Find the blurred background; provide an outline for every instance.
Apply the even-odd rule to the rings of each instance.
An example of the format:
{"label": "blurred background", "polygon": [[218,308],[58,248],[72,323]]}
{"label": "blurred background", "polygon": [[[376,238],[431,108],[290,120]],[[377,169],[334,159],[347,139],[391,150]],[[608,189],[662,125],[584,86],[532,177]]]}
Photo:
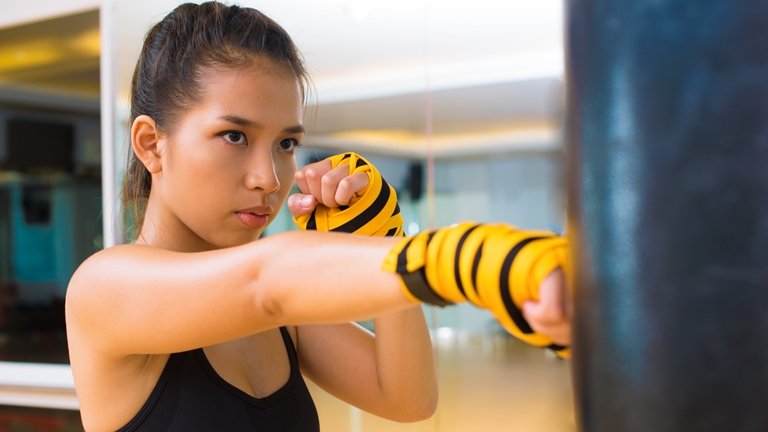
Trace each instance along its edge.
{"label": "blurred background", "polygon": [[[408,234],[467,220],[487,222],[505,221],[521,227],[562,231],[565,224],[564,163],[562,132],[563,99],[562,0],[245,0],[238,4],[258,8],[286,28],[303,53],[316,88],[305,114],[306,138],[298,157],[300,165],[343,151],[356,151],[369,159],[398,191]],[[117,220],[120,187],[128,148],[129,81],[146,31],[180,2],[163,0],[42,0],[6,3],[0,19],[0,431],[81,431],[69,368],[64,327],[63,301],[70,276],[81,262],[96,251],[125,241]],[[531,348],[507,336],[488,313],[463,305],[444,309],[424,308],[432,330],[440,376],[441,401],[435,417],[422,423],[401,425],[363,413],[311,386],[325,431],[574,431],[568,364],[547,352]],[[286,208],[266,231],[268,235],[295,228]]]}

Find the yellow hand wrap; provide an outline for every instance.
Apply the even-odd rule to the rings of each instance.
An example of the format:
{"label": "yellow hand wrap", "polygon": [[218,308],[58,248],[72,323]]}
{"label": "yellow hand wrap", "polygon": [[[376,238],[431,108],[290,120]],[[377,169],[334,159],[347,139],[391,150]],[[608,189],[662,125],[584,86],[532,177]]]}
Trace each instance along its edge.
{"label": "yellow hand wrap", "polygon": [[331,208],[318,204],[313,212],[293,219],[301,230],[313,230],[329,232],[345,232],[370,236],[403,236],[403,221],[400,211],[395,190],[385,181],[376,168],[362,157],[354,153],[344,153],[327,158],[332,162],[332,169],[345,164],[349,166],[349,175],[363,172],[367,174],[369,179],[368,186],[354,194],[348,205],[335,208]]}
{"label": "yellow hand wrap", "polygon": [[561,268],[567,276],[571,272],[567,240],[550,232],[542,231],[522,231],[505,224],[482,224],[463,223],[453,227],[424,232],[401,241],[390,251],[382,267],[386,271],[401,275],[403,292],[414,302],[423,302],[439,306],[445,306],[469,300],[478,307],[489,309],[507,331],[532,345],[551,348],[564,357],[569,355],[567,348],[554,344],[548,337],[535,333],[523,316],[521,309],[524,302],[529,300],[538,301],[538,289],[544,278],[555,269]]}

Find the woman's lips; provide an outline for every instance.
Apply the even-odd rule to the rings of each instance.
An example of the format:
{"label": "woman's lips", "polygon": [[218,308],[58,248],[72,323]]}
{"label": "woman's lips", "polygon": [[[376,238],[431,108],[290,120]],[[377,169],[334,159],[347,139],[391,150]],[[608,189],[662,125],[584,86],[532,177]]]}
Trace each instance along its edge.
{"label": "woman's lips", "polygon": [[261,215],[247,212],[235,212],[236,218],[247,227],[251,229],[257,229],[264,228],[268,221],[268,215],[262,213]]}

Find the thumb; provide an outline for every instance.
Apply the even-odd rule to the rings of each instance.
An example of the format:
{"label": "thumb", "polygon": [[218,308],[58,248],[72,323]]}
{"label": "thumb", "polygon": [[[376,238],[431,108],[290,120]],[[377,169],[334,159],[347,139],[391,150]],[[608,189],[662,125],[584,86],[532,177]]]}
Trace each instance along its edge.
{"label": "thumb", "polygon": [[290,211],[294,219],[312,212],[316,206],[316,199],[312,195],[298,194],[294,194],[289,197],[287,202],[289,211]]}

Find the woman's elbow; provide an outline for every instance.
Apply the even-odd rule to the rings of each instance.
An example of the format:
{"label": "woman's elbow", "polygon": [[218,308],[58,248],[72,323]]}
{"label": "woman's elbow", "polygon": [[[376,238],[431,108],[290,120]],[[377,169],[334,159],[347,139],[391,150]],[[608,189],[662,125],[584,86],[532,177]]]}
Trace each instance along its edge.
{"label": "woman's elbow", "polygon": [[438,396],[437,391],[433,394],[423,397],[417,402],[411,403],[406,406],[402,406],[397,409],[395,415],[389,418],[391,420],[402,423],[412,423],[426,420],[432,417],[436,412],[438,401]]}
{"label": "woman's elbow", "polygon": [[422,408],[414,412],[414,416],[412,422],[424,421],[432,417],[435,413],[437,408],[438,400],[437,394],[430,401],[426,402]]}
{"label": "woman's elbow", "polygon": [[254,283],[250,289],[254,315],[258,321],[265,322],[277,327],[285,325],[286,317],[286,299],[283,290],[271,289],[263,284]]}

